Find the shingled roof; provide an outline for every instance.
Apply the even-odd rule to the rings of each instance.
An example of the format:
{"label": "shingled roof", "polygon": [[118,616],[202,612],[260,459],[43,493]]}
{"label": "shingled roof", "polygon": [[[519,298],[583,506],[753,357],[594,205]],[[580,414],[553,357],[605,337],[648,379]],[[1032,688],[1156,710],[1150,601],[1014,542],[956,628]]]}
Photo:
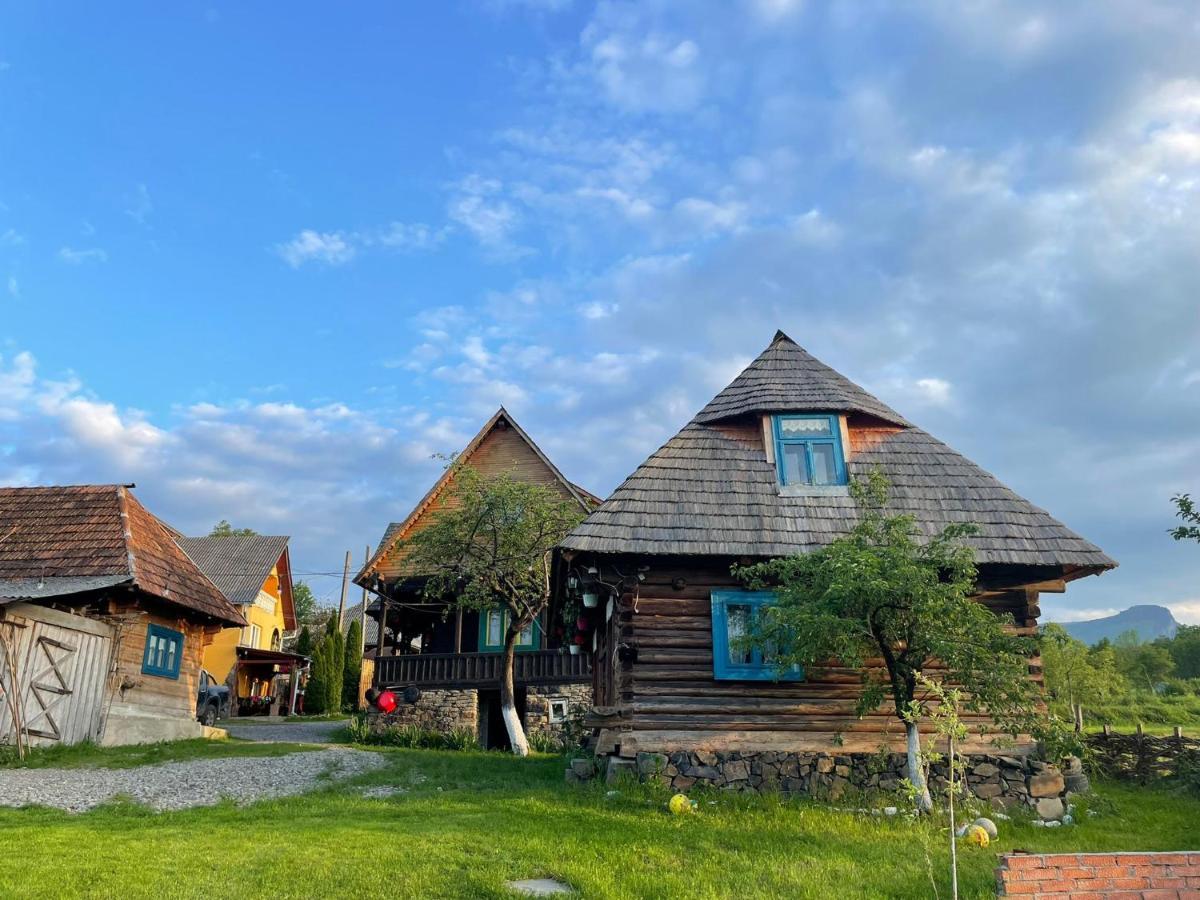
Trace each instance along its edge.
{"label": "shingled roof", "polygon": [[0,488],[0,536],[8,535],[0,544],[0,596],[10,599],[45,600],[118,585],[128,585],[209,620],[240,626],[246,621],[176,543],[167,527],[143,507],[127,486],[120,485],[85,485],[81,486]]}
{"label": "shingled roof", "polygon": [[779,489],[775,465],[768,460],[760,429],[745,414],[805,411],[832,411],[872,417],[855,421],[879,426],[848,461],[849,476],[860,477],[877,467],[891,481],[890,509],[913,514],[924,532],[931,535],[952,522],[971,522],[981,529],[973,541],[979,563],[1062,567],[1069,574],[1087,574],[1117,565],[1100,550],[960,454],[908,422],[861,388],[816,360],[780,332],[764,353],[705,409],[636,470],[613,494],[563,541],[563,548],[604,553],[776,557],[814,550],[848,532],[855,522],[855,506],[846,489],[815,489],[800,497]]}
{"label": "shingled roof", "polygon": [[290,564],[287,558],[289,537],[285,536],[247,535],[227,535],[187,538],[178,538],[177,542],[198,567],[220,590],[231,603],[241,606],[253,603],[273,569],[279,565],[285,622],[287,630],[296,628],[290,581]]}

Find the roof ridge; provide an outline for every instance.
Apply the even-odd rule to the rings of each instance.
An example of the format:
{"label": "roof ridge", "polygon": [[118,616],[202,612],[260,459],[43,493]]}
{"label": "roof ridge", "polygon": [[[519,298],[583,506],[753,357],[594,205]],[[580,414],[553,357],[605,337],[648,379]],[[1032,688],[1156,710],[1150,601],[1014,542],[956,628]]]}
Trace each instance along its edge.
{"label": "roof ridge", "polygon": [[137,576],[136,569],[136,556],[133,549],[133,536],[128,511],[128,506],[125,486],[117,485],[116,490],[119,514],[121,520],[123,537],[130,576],[136,581]]}

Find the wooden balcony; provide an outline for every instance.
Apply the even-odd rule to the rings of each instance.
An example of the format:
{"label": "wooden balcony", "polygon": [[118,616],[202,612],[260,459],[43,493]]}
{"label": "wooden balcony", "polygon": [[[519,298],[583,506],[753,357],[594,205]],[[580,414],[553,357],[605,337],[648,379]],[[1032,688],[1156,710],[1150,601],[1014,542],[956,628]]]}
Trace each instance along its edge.
{"label": "wooden balcony", "polygon": [[[416,654],[378,657],[375,661],[374,685],[379,688],[415,685],[421,687],[465,687],[497,684],[501,671],[502,655],[498,653]],[[591,678],[591,657],[587,654],[571,655],[554,649],[516,653],[514,664],[514,683],[519,686],[561,682],[589,682]]]}

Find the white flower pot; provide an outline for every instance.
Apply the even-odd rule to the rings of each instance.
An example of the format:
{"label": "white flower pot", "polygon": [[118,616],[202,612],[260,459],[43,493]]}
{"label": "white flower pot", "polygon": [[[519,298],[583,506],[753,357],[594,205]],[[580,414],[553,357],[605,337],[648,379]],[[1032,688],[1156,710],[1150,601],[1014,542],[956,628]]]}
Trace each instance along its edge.
{"label": "white flower pot", "polygon": [[582,596],[582,602],[584,607],[589,608],[594,608],[598,607],[599,597],[598,593],[592,592],[585,592]]}
{"label": "white flower pot", "polygon": [[579,655],[580,651],[580,645],[573,643],[569,645],[569,651],[570,655]]}

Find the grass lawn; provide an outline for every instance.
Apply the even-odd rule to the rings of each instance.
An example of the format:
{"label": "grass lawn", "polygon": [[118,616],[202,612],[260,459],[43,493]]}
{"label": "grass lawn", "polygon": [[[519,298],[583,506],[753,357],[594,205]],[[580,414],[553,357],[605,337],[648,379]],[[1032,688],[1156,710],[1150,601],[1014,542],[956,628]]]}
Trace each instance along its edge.
{"label": "grass lawn", "polygon": [[321,749],[310,745],[287,743],[259,743],[234,739],[211,740],[199,739],[115,747],[99,747],[89,743],[32,749],[24,761],[19,761],[11,747],[0,747],[0,769],[23,768],[80,768],[84,767],[127,768],[158,763],[207,758],[261,756],[277,756],[300,751]]}
{"label": "grass lawn", "polygon": [[[331,785],[315,793],[239,808],[230,805],[158,814],[124,804],[77,815],[39,809],[0,810],[0,896],[239,897],[393,896],[449,897],[509,897],[504,880],[550,875],[572,884],[583,897],[930,897],[930,861],[942,896],[948,896],[944,867],[948,852],[937,824],[866,817],[805,802],[726,795],[700,795],[700,813],[674,818],[663,812],[664,795],[631,785],[609,799],[603,786],[569,790],[563,783],[561,758],[391,749],[387,768],[349,783]],[[1049,830],[1018,821],[1000,822],[1001,838],[988,849],[962,848],[960,876],[964,897],[993,897],[997,852],[1017,847],[1036,851],[1176,849],[1200,847],[1195,828],[1200,801],[1163,792],[1102,784],[1092,817],[1080,810],[1080,825]],[[361,797],[364,785],[401,785],[407,793],[380,800]]]}

